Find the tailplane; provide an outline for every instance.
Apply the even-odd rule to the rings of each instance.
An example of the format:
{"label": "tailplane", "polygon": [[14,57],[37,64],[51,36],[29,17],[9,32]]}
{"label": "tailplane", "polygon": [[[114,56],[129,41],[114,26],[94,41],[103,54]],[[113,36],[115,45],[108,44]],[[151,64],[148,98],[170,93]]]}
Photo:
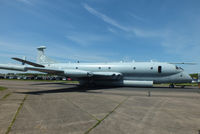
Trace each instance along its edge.
{"label": "tailplane", "polygon": [[44,65],[45,64],[51,64],[56,63],[56,62],[49,58],[44,54],[44,49],[46,49],[46,47],[45,46],[41,46],[37,48],[38,52],[37,59],[37,63],[40,64]]}

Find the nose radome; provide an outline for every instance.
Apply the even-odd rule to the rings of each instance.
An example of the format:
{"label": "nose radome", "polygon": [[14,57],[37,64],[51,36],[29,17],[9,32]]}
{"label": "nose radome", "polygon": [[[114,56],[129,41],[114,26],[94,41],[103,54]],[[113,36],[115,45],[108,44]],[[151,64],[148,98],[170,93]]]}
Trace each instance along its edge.
{"label": "nose radome", "polygon": [[183,73],[184,79],[189,83],[193,82],[192,81],[192,79],[190,75],[184,72]]}

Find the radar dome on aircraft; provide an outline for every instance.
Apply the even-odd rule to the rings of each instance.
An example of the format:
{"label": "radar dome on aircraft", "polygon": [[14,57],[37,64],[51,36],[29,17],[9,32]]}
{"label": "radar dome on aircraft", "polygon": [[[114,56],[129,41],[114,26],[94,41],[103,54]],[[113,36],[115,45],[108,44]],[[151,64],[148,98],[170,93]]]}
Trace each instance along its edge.
{"label": "radar dome on aircraft", "polygon": [[46,46],[41,46],[36,49],[41,50],[47,49],[46,48]]}

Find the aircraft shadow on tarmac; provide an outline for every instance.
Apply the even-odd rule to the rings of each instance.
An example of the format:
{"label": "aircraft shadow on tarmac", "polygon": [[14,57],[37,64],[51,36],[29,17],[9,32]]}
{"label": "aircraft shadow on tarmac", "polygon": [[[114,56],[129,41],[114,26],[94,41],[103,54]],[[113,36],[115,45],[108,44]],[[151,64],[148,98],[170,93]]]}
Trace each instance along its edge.
{"label": "aircraft shadow on tarmac", "polygon": [[107,89],[114,88],[112,87],[106,87],[108,88],[102,87],[83,87],[73,86],[75,87],[70,87],[62,88],[47,90],[32,91],[22,92],[14,92],[17,93],[29,94],[34,95],[48,94],[55,93],[63,93],[67,92],[65,93],[70,92],[80,92],[95,93],[101,93],[97,91],[93,92],[94,90]]}
{"label": "aircraft shadow on tarmac", "polygon": [[35,83],[30,85],[56,85],[54,84],[61,85],[78,85],[76,83],[72,83],[58,82],[53,82],[49,83],[51,82],[48,82],[44,83]]}
{"label": "aircraft shadow on tarmac", "polygon": [[[165,97],[169,97],[169,95],[166,96],[164,93],[165,92],[189,92],[200,93],[200,90],[197,88],[184,88],[175,87],[177,88],[159,87],[153,87],[149,88],[139,87],[141,88],[135,87],[104,87],[106,86],[100,87],[87,87],[73,86],[69,86],[71,87],[61,88],[53,89],[49,89],[45,90],[45,89],[35,91],[19,92],[14,92],[17,93],[23,94],[36,95],[48,94],[59,93],[77,92],[87,93],[102,94],[125,95],[126,96],[144,96],[143,94],[139,93],[139,94],[135,92],[134,91],[140,91],[145,92],[147,93],[148,91],[155,92],[163,92],[163,95],[159,95],[161,98],[161,96]],[[49,84],[54,84],[52,83],[41,83],[42,85]],[[114,91],[118,91],[120,90],[125,92],[119,93]],[[114,90],[110,92],[105,92],[105,90]],[[67,86],[72,84],[60,83],[63,84]],[[134,93],[127,92],[125,91],[133,91],[133,92]],[[61,84],[59,83],[53,83],[56,84]],[[157,97],[159,96],[157,95],[156,95]],[[38,85],[40,84],[39,82]],[[147,95],[146,93],[145,95]],[[183,95],[182,97],[184,97]]]}

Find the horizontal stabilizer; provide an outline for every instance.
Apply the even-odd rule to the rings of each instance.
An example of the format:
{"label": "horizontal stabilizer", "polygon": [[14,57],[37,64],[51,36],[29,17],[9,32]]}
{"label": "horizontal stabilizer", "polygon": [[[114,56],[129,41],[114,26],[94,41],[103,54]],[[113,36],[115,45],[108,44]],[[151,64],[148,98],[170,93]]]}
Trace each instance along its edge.
{"label": "horizontal stabilizer", "polygon": [[43,65],[39,64],[29,61],[18,58],[14,58],[16,57],[12,58],[13,59],[17,61],[31,65],[35,67],[46,67]]}

